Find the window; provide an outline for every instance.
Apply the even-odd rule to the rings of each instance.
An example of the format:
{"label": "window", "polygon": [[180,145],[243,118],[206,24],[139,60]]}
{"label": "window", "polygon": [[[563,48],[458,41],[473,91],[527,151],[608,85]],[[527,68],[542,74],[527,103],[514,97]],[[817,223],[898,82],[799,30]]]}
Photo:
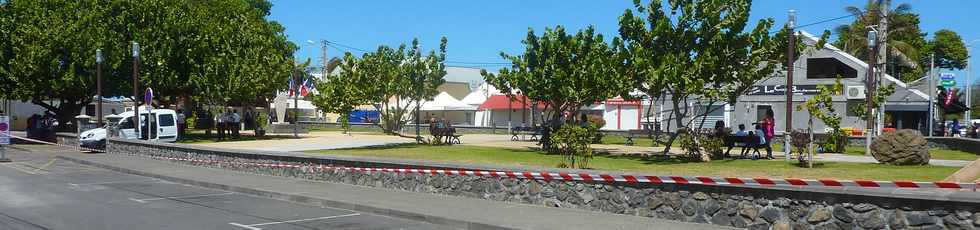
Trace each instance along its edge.
{"label": "window", "polygon": [[765,119],[766,117],[766,112],[772,109],[772,106],[770,105],[759,105],[755,108],[757,108],[757,117],[756,121],[761,121]]}
{"label": "window", "polygon": [[811,58],[807,60],[807,65],[806,70],[807,74],[807,78],[814,79],[828,78],[832,79],[838,76],[842,78],[857,78],[857,71],[849,66],[834,58]]}
{"label": "window", "polygon": [[164,127],[174,126],[174,116],[171,114],[163,114],[159,116],[160,121],[159,122],[159,126]]}
{"label": "window", "polygon": [[134,127],[134,121],[133,117],[128,117],[124,122],[120,124],[119,128],[122,129],[133,129]]}

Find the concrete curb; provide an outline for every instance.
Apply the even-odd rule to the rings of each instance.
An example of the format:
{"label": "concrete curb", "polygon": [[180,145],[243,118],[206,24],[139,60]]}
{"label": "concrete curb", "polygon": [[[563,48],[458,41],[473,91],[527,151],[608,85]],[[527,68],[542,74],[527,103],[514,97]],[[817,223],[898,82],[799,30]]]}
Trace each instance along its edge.
{"label": "concrete curb", "polygon": [[507,227],[469,221],[452,219],[430,215],[406,212],[398,210],[364,205],[359,204],[300,195],[283,193],[230,185],[221,184],[174,177],[118,167],[71,157],[61,156],[56,156],[56,158],[77,163],[129,174],[144,176],[180,183],[193,185],[201,187],[223,190],[258,196],[316,206],[326,206],[347,209],[362,212],[436,224],[464,229],[483,230],[511,230],[516,229]]}

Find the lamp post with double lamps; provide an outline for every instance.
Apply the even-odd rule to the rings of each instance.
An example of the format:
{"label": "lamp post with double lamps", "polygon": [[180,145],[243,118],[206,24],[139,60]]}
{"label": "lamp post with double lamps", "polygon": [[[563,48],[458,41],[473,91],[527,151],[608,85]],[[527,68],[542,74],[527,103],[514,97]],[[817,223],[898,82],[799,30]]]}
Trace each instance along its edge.
{"label": "lamp post with double lamps", "polygon": [[[139,99],[138,95],[139,89],[139,65],[140,61],[139,54],[139,50],[140,50],[138,42],[133,41],[132,44],[133,70],[132,80],[133,88],[133,97],[132,97],[134,117],[134,126],[137,139],[142,138],[142,134],[141,129],[142,125],[140,125],[140,113],[138,109]],[[149,137],[149,135],[146,136]]]}
{"label": "lamp post with double lamps", "polygon": [[102,128],[103,124],[103,99],[102,90],[103,92],[102,68],[103,58],[101,49],[97,49],[95,57],[96,59],[97,91],[96,93],[97,99],[97,125]]}

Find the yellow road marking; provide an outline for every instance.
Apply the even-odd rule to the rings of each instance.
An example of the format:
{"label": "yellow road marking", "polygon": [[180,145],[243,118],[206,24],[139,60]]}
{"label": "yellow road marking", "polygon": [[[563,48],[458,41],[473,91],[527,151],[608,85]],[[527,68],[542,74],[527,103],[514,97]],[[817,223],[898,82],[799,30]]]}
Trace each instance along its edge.
{"label": "yellow road marking", "polygon": [[7,163],[9,164],[0,164],[1,165],[3,165],[7,167],[12,168],[25,173],[32,175],[36,175],[39,174],[35,172],[28,169],[23,169],[19,167],[16,167],[12,166],[17,164],[15,164]]}
{"label": "yellow road marking", "polygon": [[37,171],[35,172],[43,170],[48,167],[52,165],[57,159],[58,158],[52,158],[50,161],[40,167],[34,170]]}

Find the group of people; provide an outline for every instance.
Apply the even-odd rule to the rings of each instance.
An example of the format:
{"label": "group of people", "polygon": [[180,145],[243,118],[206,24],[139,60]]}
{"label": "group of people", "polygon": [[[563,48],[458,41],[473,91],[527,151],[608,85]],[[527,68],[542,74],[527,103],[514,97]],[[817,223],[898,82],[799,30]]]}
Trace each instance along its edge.
{"label": "group of people", "polygon": [[[974,123],[969,126],[964,127],[957,119],[953,119],[951,123],[949,128],[941,127],[940,130],[943,130],[943,135],[949,137],[963,137],[976,138],[980,138],[980,124]],[[966,129],[965,135],[959,130]]]}
{"label": "group of people", "polygon": [[[738,125],[739,130],[734,133],[733,136],[738,137],[744,137],[748,136],[753,137],[757,137],[757,143],[754,143],[756,147],[764,147],[766,150],[766,159],[773,159],[771,142],[772,142],[775,135],[774,131],[775,123],[773,111],[770,109],[765,112],[765,117],[760,121],[753,123],[754,127],[754,131],[746,131],[746,127],[743,123]],[[729,133],[725,126],[724,122],[719,120],[715,124],[714,128],[716,136],[727,136]],[[726,143],[729,147],[729,152],[735,145],[735,143]],[[742,151],[743,156],[747,153],[748,149],[747,148]],[[755,154],[752,159],[756,159]]]}
{"label": "group of people", "polygon": [[226,135],[228,135],[236,139],[240,138],[241,120],[242,120],[236,108],[231,110],[225,110],[223,111],[219,110],[219,113],[214,119],[217,125],[218,135],[218,139],[224,139]]}
{"label": "group of people", "polygon": [[[437,139],[441,141],[445,141],[445,143],[449,143],[450,139],[449,138],[455,133],[455,129],[453,128],[451,123],[449,119],[437,118],[434,116],[428,119],[429,127],[430,134],[434,136],[436,140]],[[442,139],[445,138],[445,140]]]}
{"label": "group of people", "polygon": [[46,111],[42,117],[42,115],[34,114],[27,119],[27,123],[28,127],[26,129],[27,137],[29,138],[47,141],[52,142],[56,142],[55,134],[57,130],[59,123],[53,114],[48,111]]}

